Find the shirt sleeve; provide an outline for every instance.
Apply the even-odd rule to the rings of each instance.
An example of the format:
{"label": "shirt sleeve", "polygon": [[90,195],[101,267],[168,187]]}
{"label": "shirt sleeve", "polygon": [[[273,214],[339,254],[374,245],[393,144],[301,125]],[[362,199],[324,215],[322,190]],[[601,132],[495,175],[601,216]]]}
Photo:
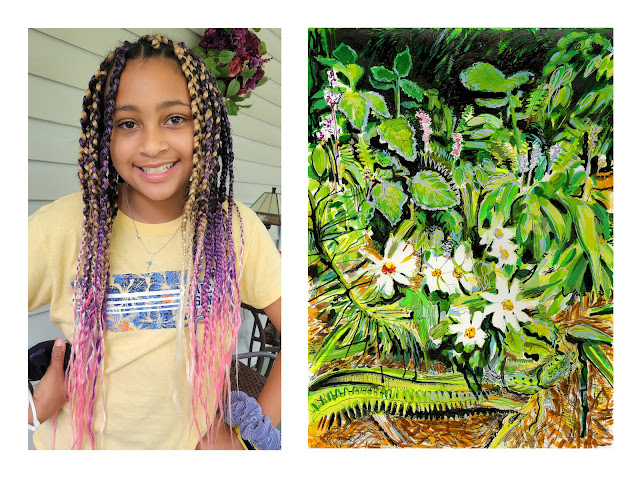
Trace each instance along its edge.
{"label": "shirt sleeve", "polygon": [[33,310],[45,305],[50,304],[52,297],[53,278],[51,272],[49,251],[47,248],[47,242],[43,236],[44,232],[40,220],[41,214],[38,211],[28,218],[28,307],[29,311]]}
{"label": "shirt sleeve", "polygon": [[242,220],[243,235],[244,239],[242,260],[243,264],[240,283],[241,291],[241,297],[243,302],[258,309],[262,309],[276,301],[281,295],[281,265],[280,254],[267,230],[254,211],[242,204],[237,204]]}

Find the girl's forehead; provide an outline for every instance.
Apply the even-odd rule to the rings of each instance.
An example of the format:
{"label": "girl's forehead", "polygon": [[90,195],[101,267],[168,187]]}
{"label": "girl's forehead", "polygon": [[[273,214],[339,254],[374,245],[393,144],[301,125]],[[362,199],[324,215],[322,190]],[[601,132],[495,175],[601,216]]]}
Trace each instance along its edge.
{"label": "girl's forehead", "polygon": [[176,60],[162,58],[153,58],[149,59],[137,59],[129,60],[122,71],[116,97],[116,102],[125,95],[128,101],[134,99],[140,99],[144,96],[169,94],[174,95],[188,96],[188,92],[186,79]]}

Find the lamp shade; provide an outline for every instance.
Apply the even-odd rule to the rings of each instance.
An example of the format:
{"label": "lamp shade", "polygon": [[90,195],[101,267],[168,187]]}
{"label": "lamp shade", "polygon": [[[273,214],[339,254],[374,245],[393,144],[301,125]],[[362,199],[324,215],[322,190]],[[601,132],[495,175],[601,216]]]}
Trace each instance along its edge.
{"label": "lamp shade", "polygon": [[280,226],[281,223],[280,218],[280,194],[275,192],[277,188],[273,187],[271,192],[265,192],[251,205],[251,209],[254,210],[263,223],[268,226],[273,225]]}

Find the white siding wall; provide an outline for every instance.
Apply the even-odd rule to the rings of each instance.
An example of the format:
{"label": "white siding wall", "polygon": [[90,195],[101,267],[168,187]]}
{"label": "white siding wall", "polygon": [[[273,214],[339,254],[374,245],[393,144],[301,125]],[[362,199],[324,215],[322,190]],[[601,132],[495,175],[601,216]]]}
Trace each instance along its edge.
{"label": "white siding wall", "polygon": [[[28,35],[28,211],[30,215],[40,207],[60,197],[79,190],[77,171],[78,141],[80,134],[79,122],[83,97],[90,78],[97,70],[102,59],[123,40],[135,41],[139,36],[160,32],[175,41],[182,41],[189,47],[197,46],[205,29],[30,29]],[[265,65],[265,71],[270,80],[255,90],[245,104],[252,104],[251,108],[241,109],[238,115],[230,117],[234,143],[235,161],[235,199],[249,206],[263,193],[275,186],[280,193],[281,117],[281,53],[279,29],[261,29],[257,36],[266,43],[268,53],[274,58]],[[29,347],[43,340],[61,337],[60,332],[49,323],[47,307],[29,313]],[[250,324],[248,319],[240,333],[241,343],[250,331]],[[279,235],[278,227],[272,227],[271,232],[274,239]]]}

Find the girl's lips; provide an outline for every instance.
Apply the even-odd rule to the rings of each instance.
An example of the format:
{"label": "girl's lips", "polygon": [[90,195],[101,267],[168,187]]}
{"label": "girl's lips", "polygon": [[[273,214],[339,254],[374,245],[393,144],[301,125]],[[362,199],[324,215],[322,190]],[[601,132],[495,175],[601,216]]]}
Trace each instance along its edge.
{"label": "girl's lips", "polygon": [[159,181],[163,181],[173,173],[175,166],[178,162],[177,161],[173,163],[168,163],[160,166],[154,167],[147,167],[135,166],[137,171],[142,177],[144,180],[154,182]]}

